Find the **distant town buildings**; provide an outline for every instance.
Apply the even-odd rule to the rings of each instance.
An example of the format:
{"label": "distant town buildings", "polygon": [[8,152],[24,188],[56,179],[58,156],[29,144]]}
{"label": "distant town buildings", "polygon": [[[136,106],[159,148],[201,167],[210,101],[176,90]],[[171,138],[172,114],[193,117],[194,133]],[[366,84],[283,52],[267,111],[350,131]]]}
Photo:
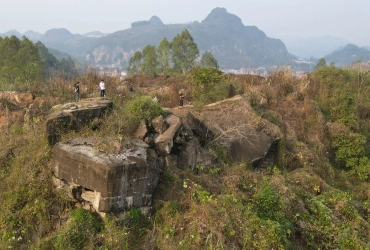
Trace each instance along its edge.
{"label": "distant town buildings", "polygon": [[95,72],[99,75],[103,77],[103,76],[114,77],[118,78],[123,79],[127,76],[127,73],[125,71],[121,71],[116,68],[109,68],[105,66],[98,66],[94,67],[92,66],[88,66],[87,71],[90,72]]}
{"label": "distant town buildings", "polygon": [[[265,77],[272,72],[278,70],[292,70],[291,66],[274,66],[270,68],[263,67],[253,68],[228,69],[221,70],[222,72],[230,74],[243,75],[243,74],[256,75],[260,76]],[[125,71],[121,71],[116,68],[109,68],[105,66],[99,66],[95,67],[89,66],[88,71],[95,72],[101,76],[106,76],[120,78],[121,80],[127,77],[127,73]],[[294,71],[296,72],[291,71],[293,75],[299,78],[301,78],[305,76],[307,72],[305,71]]]}
{"label": "distant town buildings", "polygon": [[268,74],[268,72],[265,67],[259,67],[257,68],[246,68],[234,69],[230,69],[222,70],[223,72],[231,74],[248,74],[252,75],[267,76]]}

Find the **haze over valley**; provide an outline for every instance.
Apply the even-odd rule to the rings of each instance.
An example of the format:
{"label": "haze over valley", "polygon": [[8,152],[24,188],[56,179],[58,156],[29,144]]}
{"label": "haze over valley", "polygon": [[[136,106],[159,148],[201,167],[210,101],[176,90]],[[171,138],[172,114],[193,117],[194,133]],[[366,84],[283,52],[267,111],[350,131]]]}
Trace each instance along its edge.
{"label": "haze over valley", "polygon": [[[147,6],[152,8],[148,11],[132,14],[137,6],[128,3],[121,5],[122,11],[112,12],[110,16],[105,12],[98,13],[95,21],[96,25],[88,24],[89,17],[80,12],[79,17],[71,17],[68,22],[59,22],[50,17],[49,29],[43,28],[44,32],[32,27],[22,33],[16,26],[21,26],[15,23],[13,27],[9,27],[10,23],[3,26],[2,37],[14,35],[20,38],[24,35],[34,42],[41,41],[57,57],[70,55],[76,60],[96,66],[115,68],[123,70],[127,67],[129,59],[135,51],[143,49],[148,44],[158,46],[159,42],[165,37],[170,40],[184,29],[188,29],[198,46],[201,52],[210,51],[218,61],[222,69],[250,69],[288,66],[296,70],[311,71],[320,58],[326,58],[328,62],[341,67],[349,66],[356,61],[367,62],[369,59],[367,51],[370,45],[370,41],[359,31],[366,17],[354,13],[366,12],[367,1],[356,1],[349,6],[343,1],[336,2],[338,6],[327,3],[320,3],[320,8],[313,8],[316,2],[297,1],[296,3],[281,3],[281,7],[272,1],[262,1],[258,3],[250,1],[235,1],[231,4],[222,3],[218,1],[211,3],[226,7],[217,7],[210,9],[211,4],[206,1],[200,3],[198,8],[193,8],[193,12],[186,13],[183,17],[170,15],[169,10],[172,4],[165,5],[166,1],[158,1],[158,7],[146,2]],[[336,19],[343,11],[338,7],[346,7],[348,11],[347,16],[353,17],[346,22]],[[72,5],[68,8],[61,7],[67,13],[75,13],[80,4]],[[190,1],[187,5],[180,2],[179,7],[185,10],[194,4]],[[336,53],[351,54],[349,58],[337,58]],[[199,8],[204,5],[209,7],[209,13],[205,12],[207,8]],[[354,28],[348,27],[350,23],[357,23]],[[145,18],[139,19],[146,13],[152,13]],[[310,19],[304,18],[310,10]],[[54,21],[57,26],[50,27]],[[350,44],[351,51],[342,51],[348,49]],[[95,7],[91,6],[92,14]],[[6,4],[3,11],[8,9]],[[103,10],[107,6],[100,6]],[[39,23],[34,27],[41,27]],[[101,25],[107,23],[106,27]],[[162,5],[162,9],[157,8]]]}

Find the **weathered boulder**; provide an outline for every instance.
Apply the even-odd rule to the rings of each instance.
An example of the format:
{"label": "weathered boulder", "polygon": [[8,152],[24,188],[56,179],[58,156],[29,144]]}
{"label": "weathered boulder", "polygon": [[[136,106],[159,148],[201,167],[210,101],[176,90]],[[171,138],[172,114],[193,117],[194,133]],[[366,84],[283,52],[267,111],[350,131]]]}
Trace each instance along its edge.
{"label": "weathered boulder", "polygon": [[171,151],[171,154],[175,154],[177,156],[176,161],[176,166],[181,169],[188,168],[194,169],[197,165],[201,165],[207,168],[211,168],[215,166],[218,162],[217,157],[213,152],[203,147],[199,141],[197,136],[195,136],[190,126],[181,119],[182,123],[181,127],[177,131],[174,137],[174,145]]}
{"label": "weathered boulder", "polygon": [[139,126],[135,133],[134,137],[135,139],[139,139],[143,140],[147,134],[148,132],[147,125],[146,127],[145,121],[142,121]]}
{"label": "weathered boulder", "polygon": [[162,116],[162,115],[158,117],[154,119],[153,119],[151,123],[154,130],[156,132],[160,134],[164,133],[169,127],[170,126],[166,119]]}
{"label": "weathered boulder", "polygon": [[55,102],[57,98],[43,96],[37,97],[31,94],[27,93],[20,93],[13,91],[2,91],[0,94],[0,131],[5,131],[14,125],[19,126],[28,127],[36,121],[42,120],[48,110],[48,106]]}
{"label": "weathered boulder", "polygon": [[[157,157],[154,151],[148,147],[148,145],[141,140],[133,140],[120,143],[112,139],[101,143],[97,138],[79,138],[67,143],[57,143],[53,148],[52,168],[56,178],[68,183],[69,186],[80,187],[77,192],[73,195],[75,199],[81,199],[89,202],[97,212],[101,212],[118,211],[127,208],[136,207],[144,209],[150,207],[152,203],[152,195],[157,184],[161,173],[165,167],[165,163],[164,158]],[[99,144],[103,144],[107,148],[113,150],[110,152],[105,152],[99,149]]]}
{"label": "weathered boulder", "polygon": [[196,138],[192,138],[192,139],[184,143],[178,148],[177,167],[181,169],[188,168],[193,168],[199,165],[209,168],[214,167],[217,162],[217,157],[213,153],[206,149],[200,146],[200,145]]}
{"label": "weathered boulder", "polygon": [[[166,157],[167,165],[172,167],[175,166],[182,169],[187,168],[193,168],[200,164],[206,167],[213,167],[217,162],[217,157],[210,151],[202,147],[197,137],[195,137],[190,126],[186,122],[185,124],[183,118],[180,119],[172,114],[168,109],[165,118],[160,116],[152,120],[151,123],[154,131],[150,134],[142,122],[135,135],[135,138],[140,138],[136,135],[141,135],[140,140],[144,134],[140,131],[144,131],[146,132],[144,140],[150,146],[161,156]],[[194,127],[198,127],[193,121]]]}
{"label": "weathered boulder", "polygon": [[170,109],[167,111],[182,119],[183,123],[188,125],[191,129],[193,133],[198,139],[202,145],[211,143],[217,147],[222,148],[228,159],[232,162],[248,161],[252,162],[261,161],[265,157],[272,147],[276,147],[276,144],[282,136],[279,127],[265,119],[258,116],[250,105],[247,97],[238,95],[231,98],[205,106],[202,110],[197,111],[191,106]]}
{"label": "weathered boulder", "polygon": [[50,145],[54,145],[59,141],[62,134],[68,131],[78,131],[89,123],[96,118],[102,117],[105,112],[111,108],[112,108],[113,102],[106,98],[93,98],[89,99],[85,99],[75,103],[66,103],[68,104],[54,106],[52,109],[53,110],[49,117],[47,121],[46,130],[47,138]]}

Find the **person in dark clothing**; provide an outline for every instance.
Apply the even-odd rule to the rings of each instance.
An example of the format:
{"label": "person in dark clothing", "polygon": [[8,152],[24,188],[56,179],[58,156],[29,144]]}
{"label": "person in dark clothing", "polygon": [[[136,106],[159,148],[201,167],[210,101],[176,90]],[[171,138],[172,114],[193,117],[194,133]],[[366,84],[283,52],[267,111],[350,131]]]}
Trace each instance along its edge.
{"label": "person in dark clothing", "polygon": [[77,82],[75,86],[75,96],[76,102],[78,102],[80,97],[80,91],[79,82]]}
{"label": "person in dark clothing", "polygon": [[228,97],[230,98],[236,95],[236,89],[234,85],[230,83],[228,91]]}
{"label": "person in dark clothing", "polygon": [[183,106],[183,102],[184,96],[182,92],[180,92],[180,97],[179,95],[180,102],[180,106]]}

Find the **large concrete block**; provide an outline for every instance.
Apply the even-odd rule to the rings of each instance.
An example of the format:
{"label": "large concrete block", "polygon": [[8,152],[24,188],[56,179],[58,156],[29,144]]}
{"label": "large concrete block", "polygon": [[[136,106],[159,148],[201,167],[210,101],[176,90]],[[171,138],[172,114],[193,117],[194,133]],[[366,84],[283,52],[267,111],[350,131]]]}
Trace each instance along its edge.
{"label": "large concrete block", "polygon": [[122,208],[151,206],[153,191],[158,182],[159,177],[162,167],[162,160],[147,154],[148,146],[143,142],[139,140],[131,141],[129,147],[123,148],[120,153],[112,154],[105,153],[98,150],[92,146],[91,141],[85,143],[83,139],[78,139],[69,143],[57,143],[53,148],[52,168],[56,177],[67,182],[71,185],[77,185],[82,187],[83,191],[81,197],[86,200],[91,202],[95,209],[101,212],[105,212],[123,209]]}

